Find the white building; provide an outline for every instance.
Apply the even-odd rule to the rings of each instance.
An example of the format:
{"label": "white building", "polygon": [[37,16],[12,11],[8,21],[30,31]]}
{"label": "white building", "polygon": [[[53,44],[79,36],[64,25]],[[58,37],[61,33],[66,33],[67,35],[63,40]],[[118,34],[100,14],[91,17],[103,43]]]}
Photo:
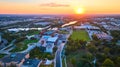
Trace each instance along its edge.
{"label": "white building", "polygon": [[47,42],[50,43],[54,43],[55,45],[56,41],[57,43],[58,37],[51,37],[49,38],[48,38]]}

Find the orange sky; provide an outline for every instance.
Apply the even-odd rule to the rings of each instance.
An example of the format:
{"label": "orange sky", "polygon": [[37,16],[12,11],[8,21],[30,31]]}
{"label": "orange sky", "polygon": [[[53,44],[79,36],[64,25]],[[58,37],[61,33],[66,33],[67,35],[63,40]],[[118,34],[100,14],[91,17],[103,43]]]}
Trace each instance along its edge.
{"label": "orange sky", "polygon": [[0,0],[0,14],[75,14],[75,10],[78,8],[82,8],[85,9],[85,14],[120,14],[120,0]]}

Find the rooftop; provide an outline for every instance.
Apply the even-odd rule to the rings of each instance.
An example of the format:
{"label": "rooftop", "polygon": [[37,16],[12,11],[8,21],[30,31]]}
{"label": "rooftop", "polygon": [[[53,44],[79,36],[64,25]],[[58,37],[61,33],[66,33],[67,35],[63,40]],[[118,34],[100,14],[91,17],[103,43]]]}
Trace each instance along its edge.
{"label": "rooftop", "polygon": [[49,37],[47,41],[50,42],[56,42],[58,38],[59,37],[50,37],[50,39]]}
{"label": "rooftop", "polygon": [[17,63],[21,62],[22,59],[25,58],[25,57],[27,53],[15,53],[8,55],[0,59],[0,61],[4,63],[17,62]]}
{"label": "rooftop", "polygon": [[38,67],[40,63],[40,60],[36,59],[26,59],[24,62],[22,67]]}

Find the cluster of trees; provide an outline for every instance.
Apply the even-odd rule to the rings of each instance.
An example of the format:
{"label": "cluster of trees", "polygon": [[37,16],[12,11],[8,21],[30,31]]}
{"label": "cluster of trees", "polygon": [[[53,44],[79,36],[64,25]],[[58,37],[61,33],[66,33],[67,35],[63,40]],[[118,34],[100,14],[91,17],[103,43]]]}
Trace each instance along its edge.
{"label": "cluster of trees", "polygon": [[26,35],[27,34],[23,32],[15,33],[10,32],[6,31],[7,32],[3,32],[2,38],[6,39],[9,43],[13,40],[16,39],[16,42],[14,43],[17,43],[22,41],[27,38],[25,37]]}
{"label": "cluster of trees", "polygon": [[66,51],[66,55],[70,54],[71,53],[80,49],[80,48],[84,49],[86,45],[87,42],[83,40],[75,40],[69,39],[68,43],[67,41]]}
{"label": "cluster of trees", "polygon": [[[119,50],[120,52],[120,47],[115,45],[115,44],[111,42],[103,41],[97,40],[99,41],[94,40],[90,42],[86,48],[87,48],[89,52],[93,54],[97,59],[97,66],[100,67],[98,66],[107,67],[108,64],[108,67],[120,67],[118,63],[120,55]],[[107,62],[108,61],[110,62]]]}
{"label": "cluster of trees", "polygon": [[[73,56],[69,59],[68,58],[68,63],[72,64],[72,66],[70,67],[93,67],[93,62],[92,62],[94,58],[94,57],[91,53],[85,52],[84,53],[80,53],[80,56],[79,53],[77,57]],[[68,67],[69,67],[69,66],[68,65]]]}
{"label": "cluster of trees", "polygon": [[[72,40],[70,37],[68,43],[66,44],[66,47],[65,50],[67,51],[65,52],[67,57],[69,57],[70,55],[71,57],[67,61],[68,61],[68,63],[72,64],[72,66],[71,67],[93,67],[93,63],[92,62],[94,58],[94,56],[90,53],[89,52],[86,52],[86,44],[87,42],[83,40]],[[78,53],[78,52],[81,52],[81,53]],[[77,53],[77,54],[76,53]],[[71,56],[72,55],[72,56]],[[69,65],[68,66],[69,66]]]}
{"label": "cluster of trees", "polygon": [[17,52],[22,51],[26,49],[28,48],[26,47],[29,47],[22,42],[18,42],[20,43],[16,43],[14,46],[16,47],[14,49],[9,52]]}
{"label": "cluster of trees", "polygon": [[[77,52],[79,52],[80,49],[81,51],[81,49],[90,53],[96,58],[96,66],[99,67],[120,67],[120,52],[119,54],[120,50],[120,47],[115,44],[115,43],[111,41],[112,42],[109,42],[105,40],[100,40],[95,37],[97,36],[93,36],[94,38],[95,39],[86,44],[86,42],[82,40],[75,40],[69,39],[69,40],[66,46],[66,55],[68,56]],[[78,64],[76,63],[78,63],[79,66],[81,64],[79,63],[84,63],[77,59],[76,57],[75,59],[74,57],[70,59],[72,60],[70,61],[74,67],[81,67],[76,65]],[[83,59],[86,59],[87,62],[85,62],[86,63],[89,65],[85,67],[89,67],[94,64],[91,64],[87,63],[88,61],[89,60],[85,58]],[[117,37],[118,36],[120,35],[117,33],[115,34],[113,34]],[[82,58],[84,57],[79,57]],[[116,35],[117,34],[118,34],[117,36]],[[82,67],[84,67],[83,65]]]}
{"label": "cluster of trees", "polygon": [[42,52],[39,47],[38,47],[34,48],[34,49],[30,51],[30,58],[33,58],[44,59],[46,58],[50,60],[54,59],[54,55],[50,53]]}
{"label": "cluster of trees", "polygon": [[115,38],[111,41],[116,42],[119,40],[120,40],[120,31],[116,30],[112,31],[111,30],[111,35]]}

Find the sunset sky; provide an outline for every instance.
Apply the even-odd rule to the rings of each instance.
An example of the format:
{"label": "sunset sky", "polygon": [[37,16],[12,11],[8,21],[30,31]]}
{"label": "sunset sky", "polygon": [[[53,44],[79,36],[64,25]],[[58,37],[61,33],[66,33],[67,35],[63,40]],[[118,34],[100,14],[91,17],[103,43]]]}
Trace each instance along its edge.
{"label": "sunset sky", "polygon": [[0,0],[0,14],[75,14],[75,11],[79,8],[83,8],[85,12],[83,13],[88,14],[120,14],[120,0]]}

